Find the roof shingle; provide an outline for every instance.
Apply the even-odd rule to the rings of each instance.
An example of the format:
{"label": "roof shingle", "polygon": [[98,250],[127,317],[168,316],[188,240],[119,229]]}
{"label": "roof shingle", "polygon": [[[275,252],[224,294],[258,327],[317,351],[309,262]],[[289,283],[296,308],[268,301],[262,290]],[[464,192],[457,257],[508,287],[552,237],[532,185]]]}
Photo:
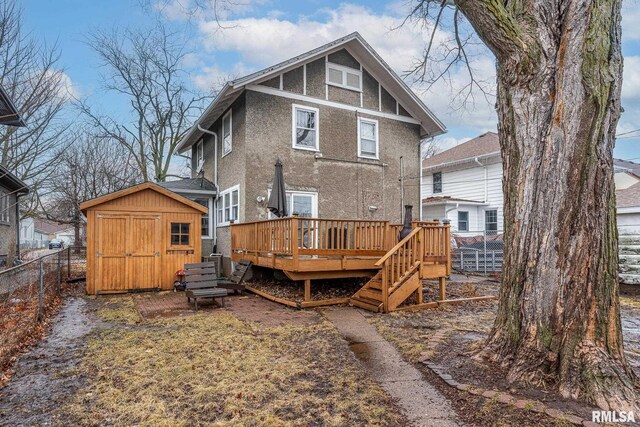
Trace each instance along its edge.
{"label": "roof shingle", "polygon": [[487,132],[480,136],[423,160],[423,168],[427,168],[435,166],[442,165],[466,159],[472,159],[476,157],[483,156],[500,152],[500,147],[498,134],[494,132]]}

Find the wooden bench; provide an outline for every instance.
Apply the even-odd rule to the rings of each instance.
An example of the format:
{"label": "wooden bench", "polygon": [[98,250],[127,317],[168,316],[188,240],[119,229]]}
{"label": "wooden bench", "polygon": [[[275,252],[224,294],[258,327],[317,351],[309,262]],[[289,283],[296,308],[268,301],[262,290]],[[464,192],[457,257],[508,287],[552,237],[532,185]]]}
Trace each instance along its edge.
{"label": "wooden bench", "polygon": [[238,292],[242,292],[245,288],[243,283],[244,279],[248,272],[253,262],[246,260],[242,260],[236,264],[234,271],[231,275],[228,280],[217,280],[217,286]]}
{"label": "wooden bench", "polygon": [[185,293],[189,303],[194,300],[196,312],[198,308],[198,299],[212,298],[215,303],[215,298],[221,298],[221,307],[224,307],[224,299],[228,294],[227,289],[218,287],[216,262],[207,262],[203,263],[185,264],[185,274],[186,288]]}

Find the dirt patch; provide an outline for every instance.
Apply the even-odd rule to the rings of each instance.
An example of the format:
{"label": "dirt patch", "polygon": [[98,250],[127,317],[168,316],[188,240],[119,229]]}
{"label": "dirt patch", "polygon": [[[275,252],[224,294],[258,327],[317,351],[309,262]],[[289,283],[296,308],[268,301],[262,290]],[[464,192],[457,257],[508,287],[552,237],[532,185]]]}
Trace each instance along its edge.
{"label": "dirt patch", "polygon": [[[313,280],[311,283],[311,300],[315,301],[339,298],[349,298],[366,283],[366,279],[351,279]],[[281,281],[270,280],[268,281],[251,281],[248,285],[258,290],[279,298],[299,303],[304,301],[304,286],[303,282]]]}
{"label": "dirt patch", "polygon": [[[485,301],[412,312],[399,312],[388,315],[369,314],[368,320],[411,361],[451,400],[465,422],[474,425],[500,426],[505,425],[537,426],[542,423],[546,425],[570,425],[570,423],[556,420],[536,413],[530,408],[521,409],[498,402],[495,398],[478,397],[452,388],[417,360],[424,358],[442,367],[457,382],[474,385],[484,389],[507,392],[521,399],[544,402],[549,407],[587,419],[591,419],[591,406],[564,399],[550,388],[527,384],[512,384],[505,380],[506,373],[500,367],[471,359],[471,354],[483,344],[493,324],[497,307],[497,301]],[[630,361],[636,370],[640,360],[640,295],[624,295],[621,299],[623,332],[627,352]],[[499,284],[477,283],[479,293],[496,295]],[[436,331],[443,331],[445,339],[431,341]]]}

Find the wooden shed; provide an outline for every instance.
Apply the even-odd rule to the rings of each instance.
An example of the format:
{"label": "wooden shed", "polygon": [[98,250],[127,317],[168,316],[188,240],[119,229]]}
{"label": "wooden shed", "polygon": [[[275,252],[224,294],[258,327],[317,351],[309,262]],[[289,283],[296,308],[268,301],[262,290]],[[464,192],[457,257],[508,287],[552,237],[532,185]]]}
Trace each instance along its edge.
{"label": "wooden shed", "polygon": [[150,182],[148,182],[84,202],[79,206],[87,218],[87,275],[86,290],[88,294],[128,292],[149,289],[172,289],[176,271],[188,263],[201,262],[201,217],[209,210],[197,203]]}

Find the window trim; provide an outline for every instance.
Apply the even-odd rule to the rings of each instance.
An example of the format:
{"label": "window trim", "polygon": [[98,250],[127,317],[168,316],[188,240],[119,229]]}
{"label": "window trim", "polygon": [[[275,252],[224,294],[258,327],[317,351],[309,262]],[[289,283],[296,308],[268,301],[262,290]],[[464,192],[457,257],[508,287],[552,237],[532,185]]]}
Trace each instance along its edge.
{"label": "window trim", "polygon": [[[371,159],[375,160],[379,160],[380,155],[379,146],[379,125],[378,120],[361,117],[359,115],[357,125],[357,144],[358,152],[357,154],[359,158]],[[362,122],[375,124],[375,136],[376,154],[373,156],[367,155],[362,153],[361,140],[361,124]]]}
{"label": "window trim", "polygon": [[[461,210],[457,211],[458,216],[457,221],[457,231],[461,231],[468,232],[469,230],[469,211],[459,211]],[[466,220],[462,221],[466,224],[464,229],[463,230],[460,226],[461,221],[460,216],[461,212],[462,213],[466,214]]]}
{"label": "window trim", "polygon": [[[228,112],[223,115],[221,123],[221,141],[222,145],[221,149],[222,157],[223,158],[229,154],[233,151],[233,124],[232,109],[229,109]],[[229,116],[229,136],[230,142],[229,147],[230,145],[229,151],[225,153],[225,143],[224,139],[225,135],[225,129],[224,124],[227,116]]]}
{"label": "window trim", "polygon": [[196,144],[196,170],[197,172],[201,170],[204,166],[204,143],[202,137]]}
{"label": "window trim", "polygon": [[[319,142],[319,131],[320,125],[319,109],[317,108],[299,104],[292,104],[292,148],[299,150],[318,152],[320,151]],[[300,146],[296,144],[296,132],[297,130],[296,113],[297,108],[298,109],[310,111],[314,113],[316,117],[315,124],[316,125],[315,132],[315,148]]]}
{"label": "window trim", "polygon": [[[352,91],[362,93],[363,89],[363,75],[362,70],[360,70],[338,64],[332,62],[326,61],[325,79],[325,83],[328,85],[338,87]],[[329,81],[329,69],[331,68],[337,70],[343,73],[343,84],[339,84]],[[346,82],[346,72],[359,76],[359,88],[355,88],[347,85]]]}
{"label": "window trim", "polygon": [[[193,248],[195,240],[193,236],[195,231],[195,227],[192,221],[179,219],[174,220],[168,220],[169,236],[169,242],[168,248],[178,248],[182,249],[189,248]],[[189,238],[188,244],[184,245],[182,244],[172,244],[171,239],[172,235],[171,228],[173,224],[189,224],[188,240]],[[182,235],[181,231],[178,235]]]}
{"label": "window trim", "polygon": [[11,223],[10,202],[10,194],[0,189],[0,224],[7,225]]}
{"label": "window trim", "polygon": [[[319,210],[318,201],[318,192],[310,191],[289,190],[285,191],[286,195],[292,197],[293,195],[312,196],[312,218],[318,218],[318,208]],[[267,192],[267,201],[271,194],[272,189],[268,187]],[[274,219],[277,218],[270,213],[272,212],[268,212],[268,219]],[[292,216],[292,212],[287,212],[288,216]],[[291,206],[287,206],[288,210]]]}
{"label": "window trim", "polygon": [[[495,232],[497,234],[499,230],[498,213],[498,209],[493,208],[495,209],[485,209],[484,212],[484,227],[485,233],[491,232]],[[489,230],[487,226],[489,223],[487,220],[487,214],[490,212],[495,212],[495,222],[491,222],[491,224],[495,224],[495,230]]]}
{"label": "window trim", "polygon": [[[233,192],[237,190],[238,194],[238,218],[234,219],[234,223],[239,222],[240,216],[240,185],[238,184],[221,191],[216,200],[215,209],[216,228],[230,226],[231,221],[225,221],[224,214],[226,207],[224,204],[224,197],[226,194],[230,194],[230,203],[229,208],[232,213],[233,204]],[[218,222],[218,211],[222,210],[222,221]]]}
{"label": "window trim", "polygon": [[207,199],[208,216],[209,220],[208,235],[201,234],[201,239],[213,239],[214,235],[213,230],[216,218],[217,211],[215,208],[215,198],[210,195],[197,195],[191,194],[187,197],[198,204],[197,199]]}
{"label": "window trim", "polygon": [[[432,193],[435,194],[441,194],[443,191],[442,176],[442,172],[434,172],[432,175]],[[440,188],[439,191],[436,191],[436,183],[435,176],[439,174],[439,184]]]}

